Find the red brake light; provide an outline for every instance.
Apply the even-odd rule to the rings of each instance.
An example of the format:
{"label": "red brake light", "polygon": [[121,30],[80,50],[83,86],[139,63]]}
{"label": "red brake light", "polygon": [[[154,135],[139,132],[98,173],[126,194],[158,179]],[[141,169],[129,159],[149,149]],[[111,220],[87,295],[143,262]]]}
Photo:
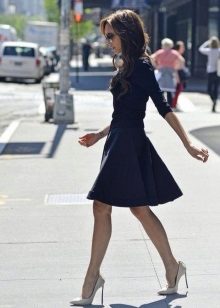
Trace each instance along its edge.
{"label": "red brake light", "polygon": [[41,62],[40,59],[37,58],[36,61],[36,66],[40,66]]}

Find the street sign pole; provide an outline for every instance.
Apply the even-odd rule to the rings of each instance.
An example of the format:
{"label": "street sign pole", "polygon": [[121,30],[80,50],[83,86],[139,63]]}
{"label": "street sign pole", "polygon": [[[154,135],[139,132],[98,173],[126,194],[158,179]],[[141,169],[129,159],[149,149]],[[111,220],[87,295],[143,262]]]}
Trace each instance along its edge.
{"label": "street sign pole", "polygon": [[83,0],[74,0],[74,7],[73,16],[76,27],[76,31],[77,47],[76,64],[76,81],[78,84],[79,80],[79,52],[80,54],[79,45],[79,28],[80,30],[79,24],[81,23],[83,16]]}
{"label": "street sign pole", "polygon": [[61,12],[60,35],[60,58],[61,56],[60,76],[59,80],[60,87],[55,96],[55,103],[53,115],[55,124],[71,124],[75,122],[74,117],[74,113],[73,96],[69,93],[70,87],[70,75],[69,77],[70,65],[69,63],[70,59],[70,35],[69,31],[70,23],[70,0],[61,0]]}

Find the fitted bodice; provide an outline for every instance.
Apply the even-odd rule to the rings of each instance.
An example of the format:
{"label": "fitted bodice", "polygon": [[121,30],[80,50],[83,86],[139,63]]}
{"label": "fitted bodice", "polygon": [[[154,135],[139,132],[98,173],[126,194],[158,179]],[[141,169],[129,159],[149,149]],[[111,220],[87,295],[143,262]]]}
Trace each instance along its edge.
{"label": "fitted bodice", "polygon": [[159,113],[164,117],[167,113],[172,111],[172,110],[167,102],[164,97],[155,78],[154,71],[152,66],[147,59],[138,59],[135,63],[133,71],[131,75],[127,79],[130,85],[127,93],[121,97],[117,98],[121,90],[121,84],[119,80],[111,90],[113,97],[113,105],[114,109],[112,117],[111,127],[144,127],[143,119],[145,118],[146,104],[150,96],[151,97]]}

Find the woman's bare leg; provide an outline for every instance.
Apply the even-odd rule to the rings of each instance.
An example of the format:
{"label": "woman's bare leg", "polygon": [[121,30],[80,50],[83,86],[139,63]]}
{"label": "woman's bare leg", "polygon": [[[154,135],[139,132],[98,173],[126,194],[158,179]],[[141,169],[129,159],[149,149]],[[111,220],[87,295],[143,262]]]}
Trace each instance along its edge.
{"label": "woman's bare leg", "polygon": [[139,206],[141,207],[136,207],[130,208],[132,213],[138,218],[142,225],[144,229],[155,246],[162,259],[166,270],[166,278],[169,286],[172,287],[175,283],[175,279],[178,269],[178,263],[172,253],[168,240],[167,235],[163,226],[157,216],[153,213],[149,207],[143,206]]}
{"label": "woman's bare leg", "polygon": [[88,267],[83,286],[82,293],[82,298],[88,298],[91,294],[99,274],[100,267],[106,252],[109,242],[111,235],[112,228],[111,221],[111,214],[112,206],[102,203],[98,201],[94,201],[93,207],[94,221],[94,225],[92,243],[90,262]]}

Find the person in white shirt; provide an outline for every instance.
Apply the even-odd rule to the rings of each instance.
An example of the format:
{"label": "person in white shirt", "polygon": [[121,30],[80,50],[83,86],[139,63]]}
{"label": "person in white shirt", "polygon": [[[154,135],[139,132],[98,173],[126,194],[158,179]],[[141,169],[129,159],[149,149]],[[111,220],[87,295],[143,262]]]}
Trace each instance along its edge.
{"label": "person in white shirt", "polygon": [[218,89],[219,79],[217,71],[218,71],[218,60],[220,56],[220,45],[218,37],[212,36],[209,40],[203,43],[199,48],[199,52],[207,56],[208,58],[207,64],[208,82],[208,86],[207,90],[210,97],[213,103],[212,112],[216,112],[216,107],[218,95]]}

